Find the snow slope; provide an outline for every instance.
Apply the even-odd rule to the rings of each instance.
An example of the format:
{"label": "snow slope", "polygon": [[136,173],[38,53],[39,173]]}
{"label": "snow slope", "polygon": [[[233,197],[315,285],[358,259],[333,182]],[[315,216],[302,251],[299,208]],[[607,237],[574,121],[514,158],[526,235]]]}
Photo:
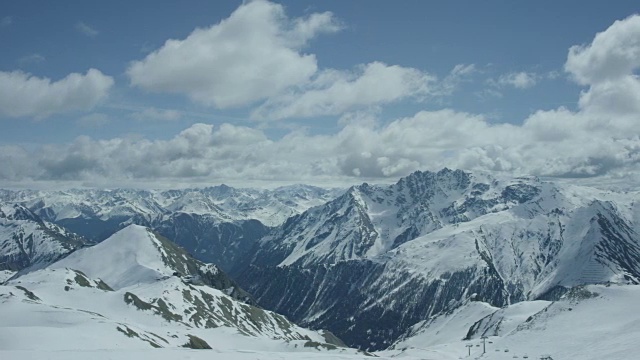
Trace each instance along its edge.
{"label": "snow slope", "polygon": [[151,348],[210,347],[231,351],[243,347],[257,351],[330,351],[335,354],[358,354],[356,350],[346,348],[328,334],[304,329],[292,323],[284,317],[251,305],[251,299],[230,280],[224,281],[224,273],[213,265],[200,263],[145,227],[131,225],[96,246],[80,250],[46,268],[20,274],[0,287],[0,350],[10,358],[34,351],[71,351],[111,349],[139,350]]}
{"label": "snow slope", "polygon": [[[490,359],[504,359],[523,358],[538,359],[542,356],[550,356],[554,359],[599,359],[622,360],[634,359],[640,348],[637,340],[640,336],[640,285],[592,285],[573,289],[557,302],[524,302],[499,309],[488,315],[483,311],[476,311],[483,306],[476,303],[470,303],[450,314],[444,315],[423,326],[409,337],[395,344],[392,349],[381,354],[400,358],[416,356],[429,352],[438,352],[446,359],[467,358],[467,344],[473,344],[471,358]],[[482,356],[481,334],[488,336],[486,346],[487,353]],[[462,340],[472,333],[471,340]],[[471,326],[467,327],[470,321],[477,321]]]}
{"label": "snow slope", "polygon": [[[53,269],[60,268],[67,268],[80,270],[93,278],[99,278],[103,280],[115,289],[119,289],[136,284],[153,283],[165,277],[172,276],[174,271],[163,262],[162,255],[162,245],[153,233],[141,226],[131,225],[113,235],[108,239],[90,248],[83,249],[76,252],[56,263],[52,264],[49,268]],[[110,259],[107,264],[104,259]]]}
{"label": "snow slope", "polygon": [[[640,334],[640,286],[583,286],[567,294],[561,299],[552,303],[523,303],[516,309],[496,309],[478,302],[467,303],[456,311],[437,318],[410,337],[394,345],[393,349],[374,354],[382,359],[417,359],[440,360],[473,359],[504,360],[517,358],[539,359],[543,356],[549,356],[553,359],[610,360],[633,360],[640,349]],[[366,359],[371,357],[351,352],[321,351],[307,348],[296,342],[282,342],[239,336],[222,328],[205,331],[189,330],[212,345],[213,350],[192,350],[173,347],[153,350],[147,342],[136,337],[129,338],[117,329],[136,331],[141,337],[158,341],[161,336],[176,345],[188,338],[179,330],[166,325],[153,328],[154,332],[149,331],[150,326],[143,328],[117,322],[98,314],[44,305],[42,300],[32,300],[27,293],[17,288],[2,286],[0,290],[0,311],[3,321],[0,325],[0,358],[5,359],[103,359],[128,358],[161,360],[178,358],[201,359],[220,358],[233,360],[238,359]],[[489,316],[503,323],[511,323],[510,330],[497,336],[489,336],[486,342],[486,353],[482,354],[482,339],[463,340],[473,322],[483,320]],[[467,345],[471,345],[471,356],[467,357]],[[90,348],[92,343],[99,343],[102,347]],[[132,311],[129,316],[143,316]]]}

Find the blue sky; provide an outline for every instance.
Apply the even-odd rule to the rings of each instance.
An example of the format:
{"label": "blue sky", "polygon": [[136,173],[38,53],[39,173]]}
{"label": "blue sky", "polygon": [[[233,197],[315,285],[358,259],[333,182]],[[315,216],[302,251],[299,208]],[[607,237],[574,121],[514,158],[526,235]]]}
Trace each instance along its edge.
{"label": "blue sky", "polygon": [[[637,146],[634,140],[638,59],[638,5],[632,1],[600,2],[593,1],[533,2],[491,1],[403,2],[379,1],[267,2],[211,1],[157,2],[13,1],[0,4],[0,40],[4,50],[0,62],[0,151],[0,180],[6,184],[34,181],[82,181],[100,186],[133,182],[178,184],[233,182],[354,182],[395,178],[419,169],[449,167],[557,177],[637,176]],[[591,137],[599,138],[590,149],[574,150]],[[613,98],[629,102],[614,105],[611,94],[624,93]],[[594,41],[597,33],[605,33],[604,41]],[[571,47],[578,47],[572,60]],[[575,135],[562,129],[575,128]]]}

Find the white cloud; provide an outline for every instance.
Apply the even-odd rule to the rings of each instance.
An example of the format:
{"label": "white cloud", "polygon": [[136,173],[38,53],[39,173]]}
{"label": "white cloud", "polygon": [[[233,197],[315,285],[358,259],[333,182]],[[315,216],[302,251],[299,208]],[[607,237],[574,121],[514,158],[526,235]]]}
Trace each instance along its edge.
{"label": "white cloud", "polygon": [[549,176],[586,177],[637,169],[640,162],[640,139],[631,130],[635,124],[614,120],[605,124],[591,114],[572,112],[563,108],[552,111],[540,111],[531,116],[523,125],[493,124],[482,116],[447,110],[418,113],[414,116],[397,120],[382,126],[365,114],[353,114],[338,133],[329,135],[312,135],[299,131],[293,131],[278,140],[271,139],[261,130],[227,124],[218,127],[202,124],[195,124],[168,140],[148,140],[140,137],[97,140],[82,136],[69,145],[50,145],[29,153],[23,149],[11,148],[0,159],[0,178],[7,180],[31,179],[44,180],[91,180],[108,179],[116,184],[126,180],[154,181],[211,182],[280,181],[312,182],[331,181],[345,182],[372,179],[397,178],[419,169],[437,169],[447,167]]}
{"label": "white cloud", "polygon": [[451,95],[458,87],[460,83],[470,81],[470,77],[478,71],[475,64],[457,64],[451,71],[442,81],[439,85],[439,89],[438,91],[439,95]]}
{"label": "white cloud", "polygon": [[589,85],[623,78],[629,75],[640,66],[640,15],[634,15],[626,19],[617,21],[604,31],[597,34],[591,43],[587,45],[577,45],[570,48],[565,70],[571,74],[577,82],[583,85]]}
{"label": "white cloud", "polygon": [[[640,15],[634,15],[623,20],[617,21],[604,31],[596,35],[590,44],[570,47],[565,69],[579,84],[588,86],[587,90],[581,93],[579,104],[580,108],[591,113],[598,113],[606,123],[612,117],[637,117],[640,112],[640,80],[636,72],[640,67]],[[636,120],[627,120],[634,123]]]}
{"label": "white cloud", "polygon": [[[82,136],[69,145],[48,146],[25,155],[26,150],[14,149],[0,161],[0,179],[26,178],[48,180],[93,180],[106,178],[116,183],[122,180],[165,181],[178,179],[187,182],[197,179],[210,182],[267,181],[358,181],[355,177],[370,179],[397,178],[418,169],[438,169],[446,166],[474,170],[504,171],[514,174],[531,174],[549,176],[587,177],[637,168],[640,161],[640,140],[637,135],[618,136],[629,131],[630,124],[615,122],[604,125],[589,115],[560,109],[552,111],[540,111],[533,115],[521,126],[506,124],[491,124],[485,117],[448,110],[424,112],[380,126],[369,118],[356,115],[338,133],[330,135],[310,135],[296,130],[277,140],[269,139],[263,131],[240,126],[224,124],[216,128],[210,125],[195,124],[169,140],[149,140],[142,138],[119,138],[98,141]],[[593,133],[604,127],[611,129],[594,138]],[[18,161],[26,157],[30,159],[22,168]]]}
{"label": "white cloud", "polygon": [[60,80],[53,82],[49,79],[36,77],[20,71],[6,72],[0,72],[0,115],[11,117],[25,117],[44,118],[56,113],[61,113],[79,110],[89,110],[106,98],[110,89],[114,83],[114,79],[95,69],[89,69],[86,74],[73,73]]}
{"label": "white cloud", "polygon": [[[351,71],[318,68],[315,55],[303,53],[302,49],[319,34],[339,31],[342,26],[329,12],[315,13],[303,18],[288,18],[282,5],[264,1],[252,1],[242,5],[226,19],[208,28],[197,29],[183,40],[170,40],[142,60],[133,62],[127,70],[132,85],[151,91],[184,94],[194,101],[203,105],[221,108],[239,107],[264,102],[251,112],[254,119],[277,119],[341,114],[355,109],[386,104],[410,98],[419,100],[435,92],[435,77],[416,69],[376,62],[360,65]],[[449,82],[451,86],[473,69],[473,65],[457,67]]]}
{"label": "white cloud", "polygon": [[[9,180],[37,179],[42,180],[109,179],[116,185],[124,180],[167,181],[178,179],[190,184],[197,180],[210,183],[284,180],[300,182],[381,180],[405,175],[417,169],[435,170],[444,167],[563,177],[621,176],[640,173],[640,136],[637,129],[640,116],[640,85],[635,72],[640,65],[626,66],[626,73],[605,70],[611,58],[591,55],[602,52],[599,46],[606,46],[608,55],[637,51],[627,47],[640,45],[619,40],[630,38],[629,32],[640,36],[640,29],[636,29],[637,16],[615,24],[597,36],[591,44],[570,50],[565,68],[588,88],[581,93],[577,110],[562,108],[532,113],[521,125],[495,123],[484,116],[449,110],[419,112],[413,116],[392,121],[383,125],[375,111],[354,111],[342,116],[338,133],[314,135],[295,129],[279,139],[270,138],[261,130],[227,124],[216,127],[204,124],[195,124],[168,140],[150,140],[143,138],[117,138],[101,141],[82,136],[69,145],[52,145],[30,151],[17,147],[0,147],[0,179]],[[326,71],[314,78],[313,96],[302,93],[279,109],[291,109],[289,114],[303,114],[317,111],[311,104],[330,104],[323,112],[350,109],[338,98],[351,96],[351,91],[362,91],[361,96],[379,99],[393,99],[385,90],[369,94],[357,83],[369,77],[366,66],[354,74],[337,71]],[[417,75],[410,69],[378,64],[375,71]],[[393,89],[402,88],[396,81],[395,75],[389,82]],[[416,93],[429,95],[429,87]],[[393,95],[412,93],[394,90]],[[625,48],[610,47],[611,42]],[[606,44],[596,40],[605,37]],[[412,90],[423,88],[417,85]]]}
{"label": "white cloud", "polygon": [[518,72],[516,73],[510,73],[501,75],[496,82],[499,86],[512,86],[518,89],[525,89],[530,88],[536,85],[538,77],[536,74],[528,72]]}
{"label": "white cloud", "polygon": [[150,108],[145,108],[139,111],[134,112],[130,114],[130,117],[136,120],[141,121],[145,121],[149,120],[156,121],[174,121],[178,120],[182,117],[182,113],[179,111],[171,109],[160,109],[153,107],[148,107]]}
{"label": "white cloud", "polygon": [[87,24],[83,22],[77,22],[75,26],[76,30],[82,34],[89,37],[93,37],[98,36],[99,32]]}
{"label": "white cloud", "polygon": [[360,66],[356,72],[348,72],[333,70],[326,70],[320,73],[308,84],[287,94],[271,98],[252,113],[252,117],[260,119],[277,119],[326,115],[338,115],[355,108],[386,104],[410,97],[421,98],[430,94],[433,90],[431,85],[435,82],[435,77],[413,68],[409,68],[398,66],[391,66],[378,62],[374,62],[369,64]]}
{"label": "white cloud", "polygon": [[180,40],[169,40],[159,49],[151,53],[142,60],[133,62],[127,70],[132,85],[151,91],[185,94],[194,101],[205,105],[226,108],[246,105],[269,97],[290,87],[307,82],[318,71],[315,55],[300,53],[301,48],[320,33],[335,32],[340,28],[330,13],[313,14],[306,18],[291,19],[286,16],[284,8],[280,5],[264,1],[252,1],[242,5],[226,19],[208,28],[196,29],[187,38]]}

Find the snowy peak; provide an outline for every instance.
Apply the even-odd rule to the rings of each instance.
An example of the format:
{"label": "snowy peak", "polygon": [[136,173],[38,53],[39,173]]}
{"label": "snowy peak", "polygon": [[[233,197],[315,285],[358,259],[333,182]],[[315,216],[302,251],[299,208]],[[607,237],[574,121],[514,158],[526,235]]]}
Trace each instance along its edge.
{"label": "snowy peak", "polygon": [[113,235],[103,242],[93,247],[81,250],[52,265],[51,268],[69,268],[83,271],[91,277],[102,279],[114,288],[118,289],[136,284],[153,282],[165,276],[171,276],[173,271],[164,264],[153,234],[145,228],[137,225],[132,225]]}
{"label": "snowy peak", "polygon": [[16,271],[31,267],[43,267],[63,257],[77,249],[85,246],[89,243],[79,236],[68,231],[54,224],[44,221],[29,209],[19,204],[6,204],[0,203],[0,270],[9,270]]}
{"label": "snowy peak", "polygon": [[[276,247],[287,249],[290,253],[282,259],[283,266],[300,260],[304,262],[324,261],[329,262],[358,259],[371,259],[383,254],[419,236],[436,230],[448,225],[469,221],[480,216],[518,205],[526,198],[542,192],[532,184],[531,189],[519,184],[502,185],[496,180],[488,176],[477,175],[459,170],[444,169],[438,172],[416,172],[389,186],[370,185],[366,183],[349,189],[341,196],[321,206],[310,209],[304,213],[289,220],[262,242],[278,239]],[[501,198],[501,193],[506,193],[511,197]]]}
{"label": "snowy peak", "polygon": [[231,296],[241,300],[251,302],[250,296],[242,290],[229,278],[213,264],[206,264],[194,259],[185,251],[167,239],[147,228],[136,225],[130,225],[95,246],[77,251],[59,262],[52,264],[50,268],[67,268],[81,271],[93,278],[100,278],[116,290],[136,285],[152,283],[172,277],[178,277],[187,283],[194,283],[206,285],[225,291]]}
{"label": "snowy peak", "polygon": [[4,204],[0,204],[0,218],[8,220],[25,221],[30,221],[40,223],[43,221],[39,217],[27,208],[21,205],[17,204],[6,205]]}
{"label": "snowy peak", "polygon": [[622,282],[629,281],[635,283],[640,283],[640,236],[620,214],[615,205],[611,202],[595,201],[583,211],[586,216],[582,229],[584,234],[573,257],[574,263],[566,262],[560,265],[565,267],[573,264],[574,273],[567,271],[568,275],[561,281],[561,285],[568,287],[578,285],[611,282]]}
{"label": "snowy peak", "polygon": [[[262,238],[250,268],[240,278],[242,285],[251,291],[260,302],[301,322],[329,328],[349,343],[367,349],[379,349],[389,345],[398,334],[417,322],[450,311],[472,297],[498,307],[526,300],[554,300],[574,286],[609,282],[637,283],[640,276],[640,237],[636,230],[640,218],[639,193],[620,193],[545,181],[533,177],[501,178],[479,173],[445,169],[438,172],[416,172],[391,185],[363,185],[351,187],[343,196],[291,218]],[[354,326],[353,321],[377,318],[384,314],[390,320],[377,326],[377,332]],[[344,305],[335,311],[334,297],[346,293],[364,306]],[[284,274],[292,280],[285,285],[269,279]],[[299,303],[315,298],[303,310]]]}

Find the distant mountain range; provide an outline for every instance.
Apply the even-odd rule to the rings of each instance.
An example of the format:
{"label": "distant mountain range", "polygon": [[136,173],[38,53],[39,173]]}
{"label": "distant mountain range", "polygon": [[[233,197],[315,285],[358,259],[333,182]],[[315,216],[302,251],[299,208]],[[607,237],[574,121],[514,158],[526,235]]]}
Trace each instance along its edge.
{"label": "distant mountain range", "polygon": [[[347,344],[365,350],[408,349],[411,338],[440,331],[459,334],[437,321],[454,324],[465,332],[460,338],[476,339],[479,334],[504,334],[494,318],[481,320],[504,306],[517,313],[519,303],[533,314],[560,300],[589,284],[614,284],[631,285],[640,283],[640,192],[612,191],[540,180],[534,177],[510,178],[443,168],[440,172],[416,172],[391,185],[358,185],[345,190],[326,190],[314,187],[299,186],[268,190],[234,189],[226,186],[172,191],[111,190],[29,191],[0,191],[2,209],[18,209],[33,222],[65,234],[58,249],[23,262],[11,260],[13,264],[0,269],[19,270],[38,264],[49,264],[67,255],[48,269],[87,257],[83,254],[104,244],[82,249],[90,240],[100,242],[119,230],[144,229],[158,239],[170,239],[190,253],[197,264],[214,263],[231,276],[239,299],[282,314],[300,326],[330,330]],[[3,234],[0,256],[16,260],[17,246]],[[93,273],[79,268],[91,280],[119,283],[101,272]],[[451,315],[473,311],[473,323],[453,321]],[[3,233],[8,234],[16,215],[0,217]],[[203,265],[192,265],[188,277],[207,278],[195,270]]]}
{"label": "distant mountain range", "polygon": [[18,191],[0,190],[0,203],[15,204],[29,211],[42,222],[54,223],[93,242],[100,242],[131,223],[150,227],[184,247],[201,260],[215,263],[228,271],[235,267],[235,258],[244,257],[255,241],[267,233],[270,226],[279,225],[292,215],[300,213],[310,207],[322,204],[344,191],[339,189],[323,189],[311,186],[297,185],[278,188],[273,190],[255,189],[235,189],[225,185],[205,188],[159,191],[135,190],[129,189],[45,191],[22,190]]}

